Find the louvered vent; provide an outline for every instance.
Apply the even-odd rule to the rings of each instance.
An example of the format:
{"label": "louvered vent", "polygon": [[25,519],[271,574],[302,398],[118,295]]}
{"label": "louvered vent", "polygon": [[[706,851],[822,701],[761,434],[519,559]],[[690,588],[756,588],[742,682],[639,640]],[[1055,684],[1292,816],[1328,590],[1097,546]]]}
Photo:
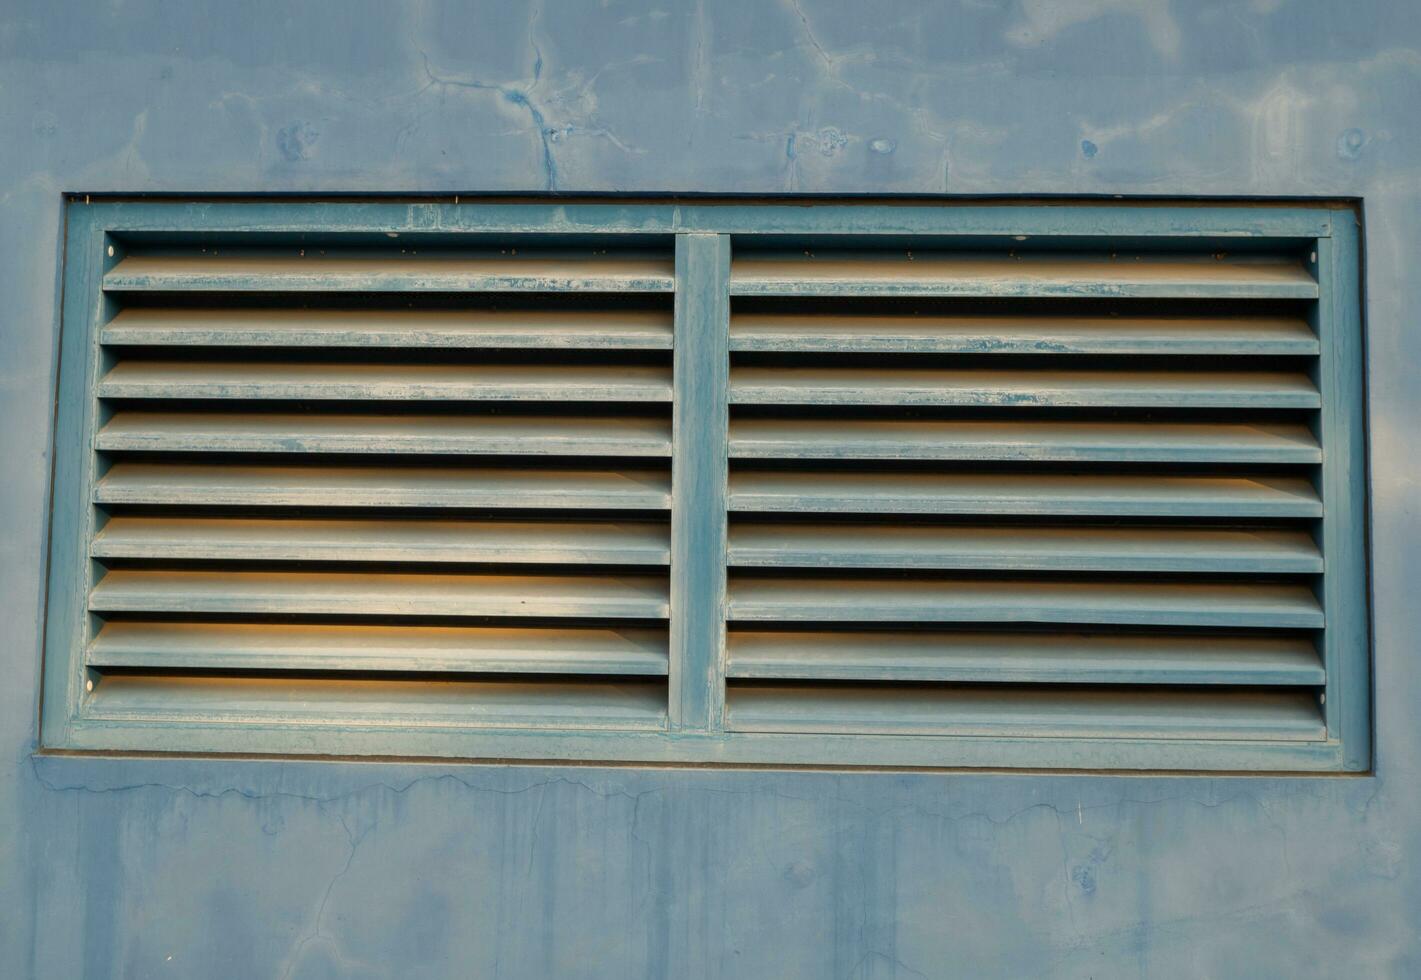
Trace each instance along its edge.
{"label": "louvered vent", "polygon": [[1359,771],[1371,765],[1363,385],[1356,215],[1347,207],[931,206],[452,202],[75,202],[68,218],[46,627],[42,744],[56,749],[796,765]]}
{"label": "louvered vent", "polygon": [[274,235],[252,243],[231,235],[160,247],[133,240],[101,281],[108,314],[99,335],[95,562],[99,568],[87,605],[95,619],[86,662],[100,673],[89,717],[112,721],[336,723],[432,728],[465,726],[645,729],[665,726],[667,697],[673,240],[558,241],[516,235],[453,251],[421,246],[420,236],[325,239]]}
{"label": "louvered vent", "polygon": [[1113,251],[1063,242],[1054,248],[1013,242],[971,253],[924,245],[779,250],[736,239],[731,275],[727,687],[727,728],[742,732],[1312,740],[1323,739],[1320,448],[1319,338],[1310,322],[1318,293],[1306,246],[1284,242],[1263,251],[1219,251],[1128,242]]}

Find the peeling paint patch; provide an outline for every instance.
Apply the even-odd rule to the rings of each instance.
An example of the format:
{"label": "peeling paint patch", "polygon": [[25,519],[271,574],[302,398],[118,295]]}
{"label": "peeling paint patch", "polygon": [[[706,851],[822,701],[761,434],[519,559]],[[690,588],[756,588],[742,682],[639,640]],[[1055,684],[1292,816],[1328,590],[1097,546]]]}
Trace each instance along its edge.
{"label": "peeling paint patch", "polygon": [[1084,157],[1091,159],[1097,155],[1098,151],[1098,146],[1092,140],[1087,139],[1081,141],[1081,151]]}
{"label": "peeling paint patch", "polygon": [[1340,158],[1351,160],[1359,157],[1369,141],[1365,133],[1357,128],[1350,128],[1339,135],[1337,142],[1337,153]]}
{"label": "peeling paint patch", "polygon": [[896,140],[885,138],[875,138],[868,144],[871,151],[878,154],[892,154],[895,150],[897,146]]}
{"label": "peeling paint patch", "polygon": [[818,136],[819,152],[826,157],[833,157],[843,149],[849,142],[848,138],[840,129],[833,127],[827,127],[820,130]]}
{"label": "peeling paint patch", "polygon": [[321,135],[307,123],[297,121],[279,130],[276,142],[278,149],[284,159],[292,162],[309,159],[309,152]]}

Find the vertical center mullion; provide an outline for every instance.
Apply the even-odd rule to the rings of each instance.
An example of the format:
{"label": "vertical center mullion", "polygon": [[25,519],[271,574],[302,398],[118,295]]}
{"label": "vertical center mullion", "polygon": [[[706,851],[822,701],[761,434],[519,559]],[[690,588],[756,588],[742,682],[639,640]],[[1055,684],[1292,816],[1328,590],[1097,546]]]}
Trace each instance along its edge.
{"label": "vertical center mullion", "polygon": [[676,235],[673,365],[673,430],[670,598],[669,716],[672,730],[721,732],[724,712],[729,365],[729,236],[721,234],[688,233]]}

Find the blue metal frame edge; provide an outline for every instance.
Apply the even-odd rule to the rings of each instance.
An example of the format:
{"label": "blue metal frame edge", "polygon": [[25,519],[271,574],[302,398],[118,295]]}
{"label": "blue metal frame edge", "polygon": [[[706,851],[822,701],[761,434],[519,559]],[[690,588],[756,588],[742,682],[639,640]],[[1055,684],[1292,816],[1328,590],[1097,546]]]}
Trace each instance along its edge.
{"label": "blue metal frame edge", "polygon": [[[1372,765],[1365,405],[1358,215],[1351,206],[1216,206],[1205,204],[941,204],[728,204],[279,202],[83,201],[71,196],[67,206],[46,594],[41,746],[83,752],[246,753],[636,762],[1016,768],[1295,772],[1365,771]],[[603,234],[1006,235],[1241,237],[1316,239],[1324,294],[1319,309],[1343,344],[1328,369],[1349,413],[1323,426],[1329,433],[1344,425],[1346,496],[1351,505],[1345,521],[1328,521],[1329,568],[1342,550],[1345,571],[1327,575],[1329,656],[1341,672],[1329,678],[1329,740],[1317,742],[900,736],[458,730],[441,732],[378,728],[211,725],[101,721],[83,718],[87,614],[81,601],[87,585],[95,414],[96,326],[103,318],[102,273],[120,258],[124,233],[357,233]],[[105,256],[104,243],[114,244],[119,254]]]}

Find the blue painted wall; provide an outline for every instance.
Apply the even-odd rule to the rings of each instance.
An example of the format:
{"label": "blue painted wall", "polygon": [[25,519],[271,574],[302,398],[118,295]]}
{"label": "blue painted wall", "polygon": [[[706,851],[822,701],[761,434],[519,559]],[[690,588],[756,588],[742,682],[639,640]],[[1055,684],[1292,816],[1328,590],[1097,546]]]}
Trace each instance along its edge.
{"label": "blue painted wall", "polygon": [[[0,977],[939,977],[1411,977],[1421,975],[1421,398],[1421,7],[1412,0],[1047,0],[863,3],[853,0],[463,3],[10,0],[0,12],[0,788]],[[1365,199],[1376,627],[1377,775],[1363,778],[1237,778],[815,773],[34,757],[63,191],[549,191],[1350,196]]]}

